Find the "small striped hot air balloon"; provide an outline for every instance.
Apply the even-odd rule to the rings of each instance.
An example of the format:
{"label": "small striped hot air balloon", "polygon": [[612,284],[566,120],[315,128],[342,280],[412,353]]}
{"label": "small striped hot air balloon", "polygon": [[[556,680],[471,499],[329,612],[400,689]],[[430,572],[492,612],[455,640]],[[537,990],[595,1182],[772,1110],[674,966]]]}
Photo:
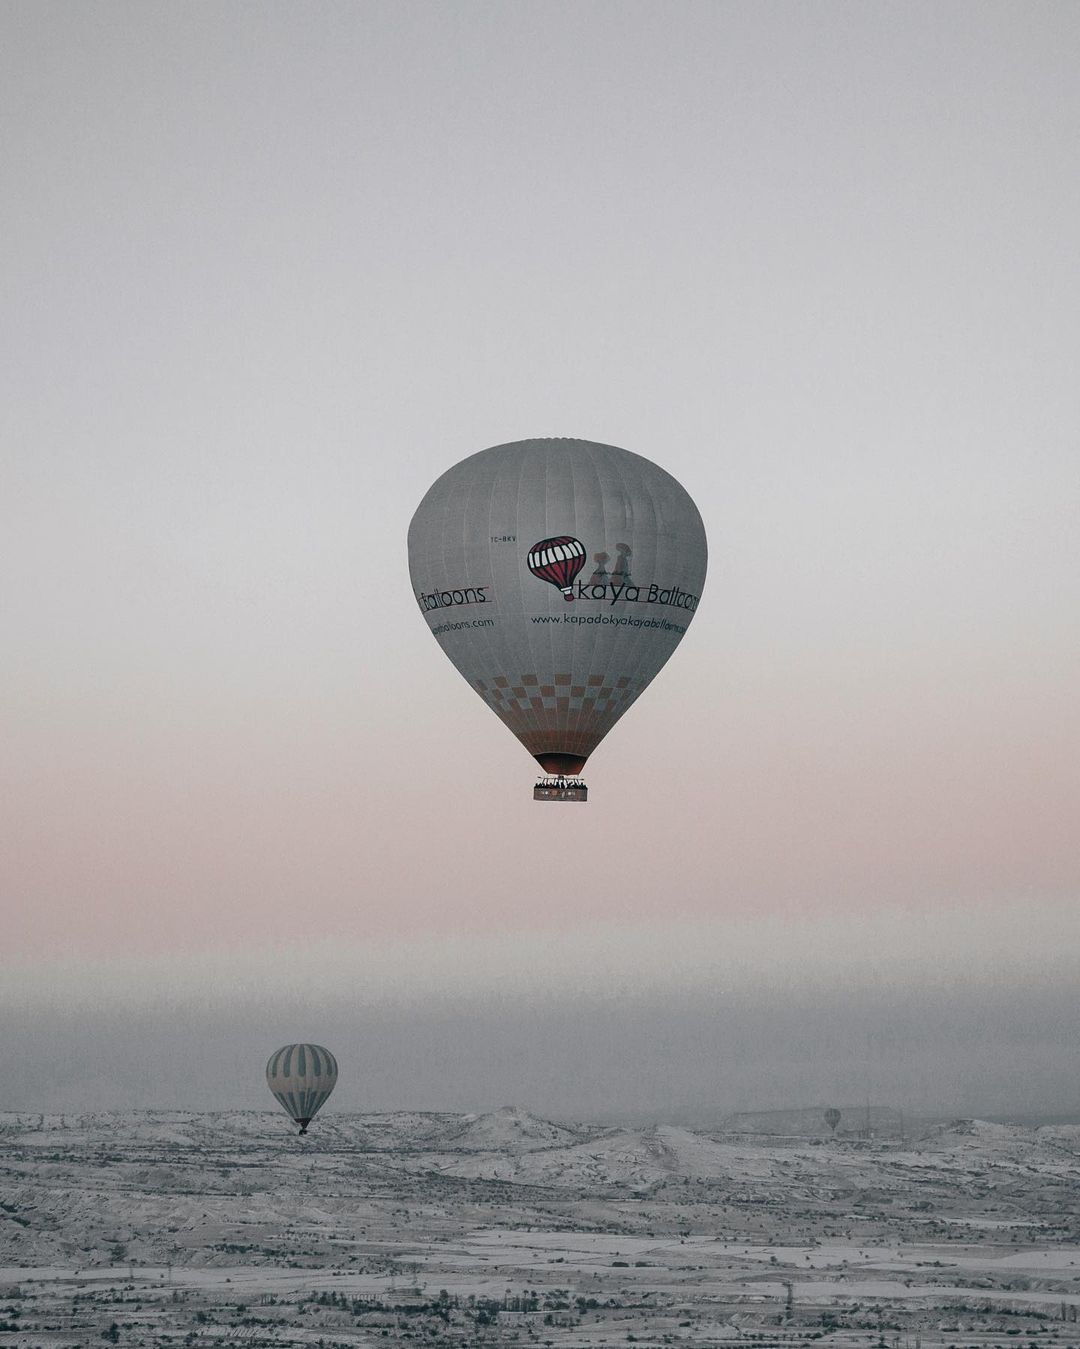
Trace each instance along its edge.
{"label": "small striped hot air balloon", "polygon": [[335,1057],[324,1047],[309,1043],[298,1043],[285,1046],[275,1052],[268,1061],[266,1075],[269,1089],[281,1106],[299,1126],[300,1135],[306,1134],[308,1125],[329,1097],[337,1081],[338,1069]]}

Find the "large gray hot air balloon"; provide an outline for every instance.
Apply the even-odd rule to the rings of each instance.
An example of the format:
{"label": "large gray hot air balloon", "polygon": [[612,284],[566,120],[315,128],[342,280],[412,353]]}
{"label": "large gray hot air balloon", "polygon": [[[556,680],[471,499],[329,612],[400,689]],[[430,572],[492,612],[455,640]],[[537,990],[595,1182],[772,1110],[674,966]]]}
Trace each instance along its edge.
{"label": "large gray hot air balloon", "polygon": [[834,1107],[829,1107],[824,1112],[824,1119],[834,1134],[841,1119],[841,1113],[839,1109]]}
{"label": "large gray hot air balloon", "polygon": [[266,1072],[268,1086],[281,1106],[299,1126],[299,1134],[304,1135],[311,1120],[327,1100],[337,1081],[338,1069],[335,1057],[324,1047],[308,1043],[286,1045],[274,1053],[268,1062]]}
{"label": "large gray hot air balloon", "polygon": [[[672,476],[648,460],[617,447],[572,439],[536,439],[496,446],[469,457],[442,475],[422,499],[409,528],[409,568],[416,598],[434,636],[458,670],[550,775],[576,775],[598,744],[668,660],[695,615],[707,571],[707,545],[703,524],[693,500]],[[582,783],[543,796],[584,800]]]}

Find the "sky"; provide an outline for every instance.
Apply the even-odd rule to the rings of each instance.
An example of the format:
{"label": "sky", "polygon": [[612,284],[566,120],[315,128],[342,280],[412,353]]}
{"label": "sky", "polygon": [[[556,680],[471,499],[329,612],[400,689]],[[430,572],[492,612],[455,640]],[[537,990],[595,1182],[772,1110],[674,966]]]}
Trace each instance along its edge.
{"label": "sky", "polygon": [[[0,1072],[8,1109],[265,1106],[264,1059],[291,1039],[330,1043],[342,1066],[337,1107],[486,1109],[511,1100],[549,1113],[718,1112],[848,1099],[956,1112],[1080,1106],[1080,847],[1080,542],[1080,83],[1080,9],[1069,3],[535,3],[74,4],[11,0],[0,9],[0,595],[6,656],[0,664]],[[436,476],[479,448],[549,434],[614,443],[661,463],[695,498],[710,538],[710,576],[694,624],[671,662],[589,762],[586,807],[533,803],[533,762],[437,650],[411,595],[404,543],[411,513]]]}

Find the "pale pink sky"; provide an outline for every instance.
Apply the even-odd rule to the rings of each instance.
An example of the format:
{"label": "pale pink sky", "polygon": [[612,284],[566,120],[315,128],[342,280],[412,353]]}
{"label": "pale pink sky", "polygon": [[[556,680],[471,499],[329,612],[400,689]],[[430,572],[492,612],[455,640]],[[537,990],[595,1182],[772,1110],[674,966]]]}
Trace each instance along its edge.
{"label": "pale pink sky", "polygon": [[[1079,393],[1080,336],[1079,12],[1074,5],[561,4],[541,4],[5,7],[0,62],[6,192],[0,207],[3,664],[0,853],[5,958],[51,999],[76,967],[111,997],[103,960],[151,959],[200,996],[222,951],[262,968],[269,989],[280,953],[543,934],[557,946],[614,932],[724,925],[953,914],[971,918],[958,942],[978,971],[980,914],[1070,913],[1080,896]],[[530,759],[446,663],[413,605],[405,563],[406,524],[430,481],[452,463],[488,444],[566,434],[624,445],[673,471],[699,504],[710,537],[710,579],[695,623],[672,663],[590,762],[586,809],[534,805]],[[485,977],[461,964],[460,991],[482,997]],[[865,933],[850,949],[854,966],[879,939]]]}
{"label": "pale pink sky", "polygon": [[[884,675],[868,693],[849,690],[847,678],[808,677],[799,697],[775,675],[740,688],[729,663],[715,680],[686,656],[595,758],[593,798],[585,811],[541,812],[530,799],[530,761],[437,662],[419,663],[403,689],[423,699],[428,677],[440,694],[402,728],[343,724],[328,725],[322,707],[235,708],[246,724],[177,727],[131,723],[123,707],[101,709],[80,728],[23,724],[16,734],[20,784],[8,793],[5,885],[20,898],[7,950],[31,955],[187,952],[228,942],[242,947],[337,933],[352,939],[555,927],[606,920],[817,912],[1075,897],[1077,884],[1075,716],[1064,691],[1032,683],[987,696],[910,681],[898,688]],[[453,764],[459,735],[479,750],[476,777]]]}

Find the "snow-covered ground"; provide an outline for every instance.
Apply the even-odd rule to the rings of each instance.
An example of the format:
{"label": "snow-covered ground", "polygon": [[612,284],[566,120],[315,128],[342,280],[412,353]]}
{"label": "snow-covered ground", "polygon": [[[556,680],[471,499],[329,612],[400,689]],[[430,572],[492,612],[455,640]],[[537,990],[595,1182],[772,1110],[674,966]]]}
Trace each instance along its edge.
{"label": "snow-covered ground", "polygon": [[321,1116],[303,1139],[280,1113],[143,1112],[126,1116],[0,1116],[0,1345],[73,1349],[101,1345],[458,1345],[765,1345],[901,1346],[1080,1345],[1080,1129],[1060,1125],[1037,1129],[964,1120],[934,1127],[918,1139],[782,1138],[736,1133],[710,1135],[664,1125],[640,1129],[554,1123],[511,1108],[478,1116],[416,1113]]}

